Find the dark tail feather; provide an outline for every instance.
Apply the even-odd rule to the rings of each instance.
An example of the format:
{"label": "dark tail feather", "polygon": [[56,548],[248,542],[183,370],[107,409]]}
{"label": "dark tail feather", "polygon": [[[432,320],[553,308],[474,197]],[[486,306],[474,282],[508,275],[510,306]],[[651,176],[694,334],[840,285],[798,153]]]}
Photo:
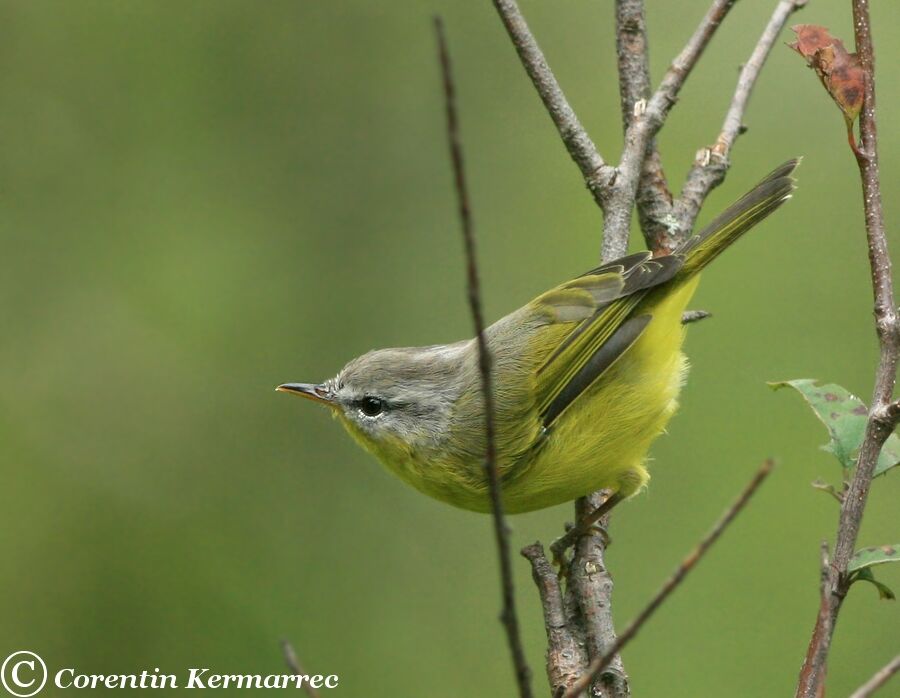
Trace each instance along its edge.
{"label": "dark tail feather", "polygon": [[761,181],[740,199],[728,208],[698,234],[687,240],[677,252],[684,257],[685,262],[678,275],[682,277],[693,275],[701,270],[743,234],[770,214],[789,198],[795,187],[791,175],[801,161],[797,158],[788,161],[776,169]]}

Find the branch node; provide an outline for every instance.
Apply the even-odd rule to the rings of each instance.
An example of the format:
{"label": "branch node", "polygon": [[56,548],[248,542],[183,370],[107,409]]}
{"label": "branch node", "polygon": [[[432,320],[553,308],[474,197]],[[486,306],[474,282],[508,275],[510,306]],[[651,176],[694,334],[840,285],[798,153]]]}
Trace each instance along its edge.
{"label": "branch node", "polygon": [[707,318],[712,317],[712,313],[702,310],[690,310],[683,313],[681,321],[682,325],[685,325],[701,321]]}

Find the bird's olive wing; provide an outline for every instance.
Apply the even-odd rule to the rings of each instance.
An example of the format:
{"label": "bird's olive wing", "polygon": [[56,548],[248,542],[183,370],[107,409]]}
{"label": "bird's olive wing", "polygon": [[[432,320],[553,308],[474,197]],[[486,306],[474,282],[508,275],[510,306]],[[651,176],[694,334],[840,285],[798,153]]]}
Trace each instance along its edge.
{"label": "bird's olive wing", "polygon": [[633,316],[634,310],[650,289],[671,279],[682,266],[683,258],[678,254],[653,259],[649,252],[642,252],[610,262],[542,295],[535,301],[555,323],[571,324],[571,331],[565,334],[536,372],[536,391],[539,410],[544,426],[548,427],[633,344],[651,319],[649,315]]}

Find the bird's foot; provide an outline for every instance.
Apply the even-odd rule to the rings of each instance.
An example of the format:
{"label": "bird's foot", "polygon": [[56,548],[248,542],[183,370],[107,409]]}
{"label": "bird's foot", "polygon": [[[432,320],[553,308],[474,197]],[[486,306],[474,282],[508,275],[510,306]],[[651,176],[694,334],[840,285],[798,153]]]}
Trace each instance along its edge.
{"label": "bird's foot", "polygon": [[601,540],[604,550],[612,544],[612,539],[606,527],[599,522],[588,522],[577,526],[568,521],[566,525],[566,533],[553,541],[550,546],[554,564],[559,567],[560,572],[564,572],[566,565],[566,553],[569,548],[575,545],[578,539],[585,536],[598,536]]}

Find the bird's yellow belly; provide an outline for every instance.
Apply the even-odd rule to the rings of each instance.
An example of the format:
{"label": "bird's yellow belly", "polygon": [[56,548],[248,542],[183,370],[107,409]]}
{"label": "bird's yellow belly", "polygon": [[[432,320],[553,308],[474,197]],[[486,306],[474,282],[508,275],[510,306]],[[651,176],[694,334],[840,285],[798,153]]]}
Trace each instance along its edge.
{"label": "bird's yellow belly", "polygon": [[518,464],[522,471],[511,475],[504,490],[505,507],[511,513],[525,512],[569,501],[595,490],[609,487],[626,498],[638,492],[650,478],[644,464],[651,443],[663,430],[677,408],[677,399],[687,371],[687,361],[681,350],[684,336],[681,315],[696,287],[697,277],[638,313],[647,312],[654,316],[640,338],[587,392],[579,397],[555,422],[550,433],[529,462]]}

